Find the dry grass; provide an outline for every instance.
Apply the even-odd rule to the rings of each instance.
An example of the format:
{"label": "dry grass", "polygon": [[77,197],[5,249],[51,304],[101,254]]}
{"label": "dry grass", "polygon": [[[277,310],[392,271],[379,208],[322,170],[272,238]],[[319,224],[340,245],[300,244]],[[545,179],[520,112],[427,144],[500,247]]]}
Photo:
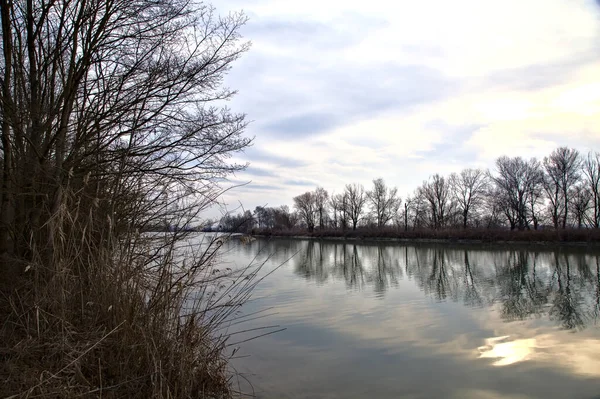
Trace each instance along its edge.
{"label": "dry grass", "polygon": [[132,231],[115,240],[110,224],[97,223],[81,206],[71,210],[66,207],[56,214],[57,233],[52,239],[49,260],[41,261],[44,250],[40,250],[39,261],[23,264],[13,261],[20,273],[0,276],[0,315],[3,321],[0,328],[0,397],[55,398],[89,397],[122,398],[224,398],[233,394],[226,354],[227,335],[221,332],[225,323],[233,319],[257,282],[255,270],[217,270],[219,242],[213,241],[197,245],[182,261],[180,244],[187,242],[177,234],[141,235]]}

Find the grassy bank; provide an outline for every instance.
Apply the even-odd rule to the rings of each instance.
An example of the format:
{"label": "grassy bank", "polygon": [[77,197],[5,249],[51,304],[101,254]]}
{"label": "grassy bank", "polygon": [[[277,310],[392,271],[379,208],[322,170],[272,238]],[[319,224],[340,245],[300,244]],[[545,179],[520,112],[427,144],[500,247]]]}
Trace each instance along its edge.
{"label": "grassy bank", "polygon": [[302,229],[277,230],[263,229],[253,229],[253,235],[268,237],[301,237],[321,239],[352,239],[438,241],[458,242],[462,241],[491,243],[496,242],[545,243],[575,243],[596,244],[600,243],[600,230],[595,229],[535,230],[515,231],[496,229],[444,229],[440,230],[422,229],[405,231],[394,228],[359,228],[355,230],[329,229],[316,229],[312,232]]}
{"label": "grassy bank", "polygon": [[[54,237],[52,256],[44,261],[25,262],[10,258],[12,272],[0,274],[0,397],[44,397],[211,398],[227,398],[233,395],[226,353],[227,335],[222,333],[224,324],[232,319],[250,293],[255,281],[246,272],[217,271],[219,241],[202,242],[186,248],[186,237],[175,234],[141,235],[133,231],[117,240],[104,227],[80,220],[81,214],[64,208],[62,218],[67,221]],[[187,250],[185,262],[181,260],[182,245]]]}

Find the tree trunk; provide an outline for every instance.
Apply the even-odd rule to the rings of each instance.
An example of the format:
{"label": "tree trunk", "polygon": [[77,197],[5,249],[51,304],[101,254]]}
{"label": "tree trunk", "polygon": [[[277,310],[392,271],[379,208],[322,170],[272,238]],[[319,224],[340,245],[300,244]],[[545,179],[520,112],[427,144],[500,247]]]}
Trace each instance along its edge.
{"label": "tree trunk", "polygon": [[0,256],[10,253],[13,249],[11,244],[9,231],[14,217],[13,208],[12,166],[13,162],[12,155],[12,144],[10,138],[10,129],[9,120],[12,119],[12,101],[8,101],[11,97],[10,91],[12,75],[12,37],[10,23],[10,16],[9,7],[6,0],[0,0],[1,12],[3,53],[4,57],[4,78],[2,90],[2,94],[4,102],[2,106],[3,117],[2,118],[2,132],[3,158],[2,185],[0,195]]}

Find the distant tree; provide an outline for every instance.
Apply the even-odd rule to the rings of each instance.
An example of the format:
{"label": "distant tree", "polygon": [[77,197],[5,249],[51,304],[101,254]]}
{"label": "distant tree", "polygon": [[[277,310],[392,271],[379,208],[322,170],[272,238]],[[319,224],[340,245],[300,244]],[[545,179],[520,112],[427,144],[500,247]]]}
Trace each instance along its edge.
{"label": "distant tree", "polygon": [[380,228],[384,226],[397,215],[399,209],[401,204],[401,199],[397,194],[397,188],[387,187],[382,177],[377,179],[373,180],[373,189],[367,192],[366,195],[371,207],[378,228]]}
{"label": "distant tree", "polygon": [[216,223],[216,221],[210,218],[208,218],[203,221],[203,226],[206,227],[210,227]]}
{"label": "distant tree", "polygon": [[322,230],[325,226],[325,222],[327,218],[327,210],[329,194],[325,189],[321,187],[317,187],[314,193],[316,211],[318,214],[319,226]]}
{"label": "distant tree", "polygon": [[596,228],[600,228],[600,154],[590,152],[587,157],[582,166],[583,172],[583,177],[585,184],[591,195],[590,202],[590,207],[592,211],[591,222],[592,227]]}
{"label": "distant tree", "polygon": [[559,228],[562,217],[562,213],[564,209],[564,198],[559,184],[556,184],[548,173],[544,173],[543,180],[543,188],[545,192],[548,201],[547,206],[549,216],[555,229]]}
{"label": "distant tree", "polygon": [[428,216],[428,210],[429,206],[423,192],[422,187],[418,187],[415,191],[412,200],[412,206],[407,209],[410,214],[412,207],[413,219],[413,230],[427,226],[430,222],[430,218]]}
{"label": "distant tree", "polygon": [[290,212],[289,208],[286,204],[277,208],[272,208],[274,219],[274,227],[278,229],[291,229],[296,225],[297,221],[297,216],[294,212]]}
{"label": "distant tree", "polygon": [[[497,188],[494,184],[490,184],[484,203],[484,210],[483,222],[486,228],[496,228],[504,224],[501,217],[507,209],[511,209],[509,206],[505,206],[502,191]],[[488,176],[489,178],[489,171]]]}
{"label": "distant tree", "polygon": [[343,193],[332,195],[331,199],[330,204],[332,208],[334,225],[343,229],[347,229],[349,223],[348,198],[347,193],[343,191]]}
{"label": "distant tree", "polygon": [[533,158],[527,162],[520,157],[511,158],[504,156],[497,159],[496,164],[497,174],[491,177],[496,185],[495,195],[497,196],[496,201],[496,205],[502,209],[510,224],[511,229],[517,228],[520,230],[529,229],[529,209],[528,205],[535,186],[540,184],[542,176],[539,161]]}
{"label": "distant tree", "polygon": [[345,186],[345,194],[347,202],[346,206],[349,219],[352,223],[353,230],[356,230],[358,223],[363,216],[364,210],[365,205],[367,201],[367,197],[364,188],[361,184],[349,184]]}
{"label": "distant tree", "polygon": [[261,206],[257,206],[255,209],[254,214],[259,228],[273,228],[274,223],[274,219],[273,208],[265,207]]}
{"label": "distant tree", "polygon": [[331,211],[331,223],[333,228],[337,228],[338,227],[339,215],[339,207],[338,196],[334,194],[332,194],[329,200],[329,204]]}
{"label": "distant tree", "polygon": [[453,197],[457,204],[459,210],[462,216],[462,226],[466,229],[472,212],[476,208],[482,205],[484,201],[489,188],[488,174],[483,169],[474,169],[468,168],[460,172],[460,174],[453,173],[449,179]]}
{"label": "distant tree", "polygon": [[533,224],[534,230],[537,230],[540,224],[540,220],[542,213],[540,209],[544,204],[544,184],[543,171],[540,167],[533,171],[534,175],[531,183],[529,187],[528,202],[528,210],[530,217],[531,221]]}
{"label": "distant tree", "polygon": [[316,207],[315,196],[313,192],[307,192],[294,198],[294,207],[297,209],[300,219],[305,222],[309,231],[310,232],[314,231],[316,220]]}
{"label": "distant tree", "polygon": [[409,211],[414,202],[414,199],[408,196],[404,202],[403,220],[404,228],[404,232],[408,231],[408,217]]}
{"label": "distant tree", "polygon": [[555,228],[558,228],[558,209],[562,206],[562,229],[566,228],[569,204],[569,190],[580,180],[581,174],[581,159],[578,150],[565,147],[561,147],[554,150],[549,157],[544,158],[545,179],[544,188],[549,195],[552,206],[552,215]]}
{"label": "distant tree", "polygon": [[[518,218],[517,211],[511,199],[510,193],[499,185],[495,185],[491,191],[488,201],[488,209],[492,211],[496,211],[497,215],[502,215],[506,220],[511,230],[516,229]],[[494,225],[493,221],[490,219],[490,227]]]}
{"label": "distant tree", "polygon": [[228,214],[224,216],[221,220],[220,225],[218,230],[228,232],[232,232],[249,233],[254,226],[254,217],[251,211],[247,210],[242,213],[236,215]]}
{"label": "distant tree", "polygon": [[450,185],[448,180],[438,174],[434,174],[428,181],[424,181],[421,187],[421,194],[428,204],[430,213],[430,224],[432,228],[437,229],[445,227],[451,206],[451,200]]}
{"label": "distant tree", "polygon": [[590,190],[585,185],[579,185],[572,188],[569,194],[570,201],[572,202],[572,211],[574,218],[574,220],[578,228],[582,228],[585,222],[587,224],[587,215],[591,205],[592,194]]}

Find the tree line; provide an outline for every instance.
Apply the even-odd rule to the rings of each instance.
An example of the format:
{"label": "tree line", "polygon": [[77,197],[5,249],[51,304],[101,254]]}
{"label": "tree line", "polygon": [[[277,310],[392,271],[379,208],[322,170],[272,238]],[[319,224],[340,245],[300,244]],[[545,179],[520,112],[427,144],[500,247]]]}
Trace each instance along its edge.
{"label": "tree line", "polygon": [[474,228],[522,230],[581,228],[598,228],[600,224],[600,154],[594,151],[583,156],[578,150],[566,147],[559,147],[543,159],[501,156],[496,160],[494,169],[469,168],[446,176],[436,173],[426,180],[409,195],[402,199],[396,187],[388,186],[382,178],[374,179],[369,189],[358,183],[347,184],[341,193],[330,193],[322,187],[301,194],[293,198],[293,211],[286,206],[274,208],[257,207],[254,212],[247,211],[236,216],[228,215],[221,221],[225,230],[249,231],[255,228],[277,230],[303,228],[311,232],[317,229],[330,229],[355,230],[360,227],[379,228],[395,228],[406,231],[418,229],[463,229]]}

